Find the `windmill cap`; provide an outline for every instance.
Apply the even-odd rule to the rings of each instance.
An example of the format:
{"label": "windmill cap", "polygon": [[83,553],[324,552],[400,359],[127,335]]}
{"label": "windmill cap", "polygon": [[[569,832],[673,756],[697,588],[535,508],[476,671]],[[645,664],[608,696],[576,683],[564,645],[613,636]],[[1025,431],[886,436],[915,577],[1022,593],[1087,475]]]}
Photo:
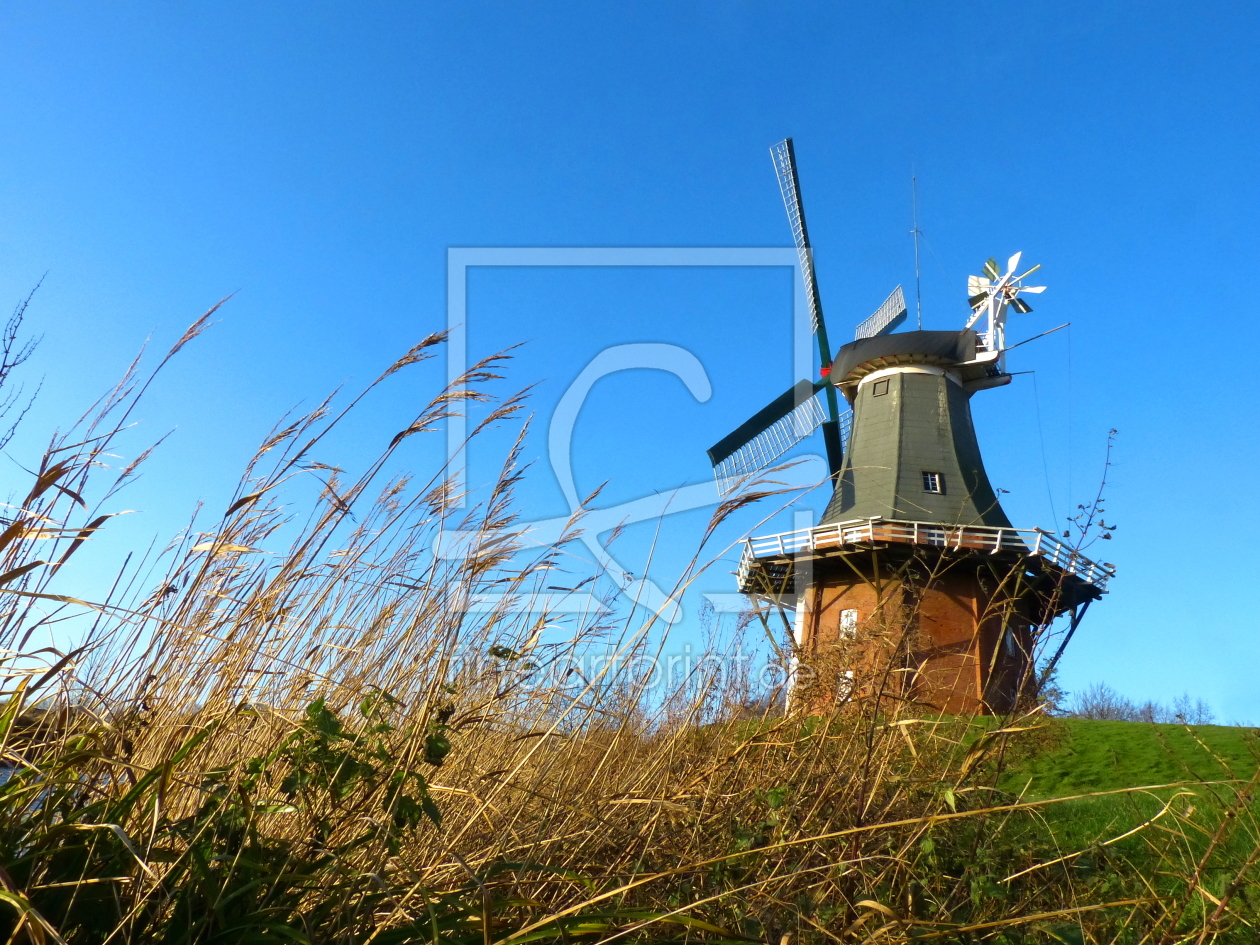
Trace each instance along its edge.
{"label": "windmill cap", "polygon": [[875,336],[848,343],[838,350],[828,379],[837,386],[844,387],[855,385],[866,375],[878,370],[904,364],[920,364],[947,366],[973,361],[976,355],[977,333],[970,329],[961,331],[914,331]]}

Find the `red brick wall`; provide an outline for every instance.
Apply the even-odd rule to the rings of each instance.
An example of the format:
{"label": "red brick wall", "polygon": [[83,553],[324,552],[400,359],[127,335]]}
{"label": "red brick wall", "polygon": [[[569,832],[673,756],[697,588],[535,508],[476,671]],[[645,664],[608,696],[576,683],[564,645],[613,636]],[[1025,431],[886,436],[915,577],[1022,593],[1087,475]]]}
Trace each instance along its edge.
{"label": "red brick wall", "polygon": [[[1028,626],[1037,604],[1021,596],[1021,583],[972,567],[957,567],[909,586],[891,577],[875,581],[861,578],[852,568],[833,568],[818,574],[806,594],[808,607],[801,644],[803,661],[809,668],[801,677],[805,684],[812,680],[807,701],[825,702],[854,685],[861,696],[881,693],[948,714],[978,714],[1011,711],[1025,682],[1031,636]],[[857,633],[841,633],[842,612],[849,608],[857,611]],[[1014,639],[998,648],[1006,626]]]}

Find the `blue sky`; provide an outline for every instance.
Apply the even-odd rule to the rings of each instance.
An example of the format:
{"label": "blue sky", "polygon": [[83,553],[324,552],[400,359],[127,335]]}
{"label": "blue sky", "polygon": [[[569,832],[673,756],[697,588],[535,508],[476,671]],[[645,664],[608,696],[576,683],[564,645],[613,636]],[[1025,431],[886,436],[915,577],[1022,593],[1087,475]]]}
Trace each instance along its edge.
{"label": "blue sky", "polygon": [[[220,502],[252,448],[283,410],[374,372],[446,319],[446,250],[453,246],[786,246],[789,236],[766,148],[794,135],[826,312],[841,338],[898,283],[913,284],[909,177],[918,176],[926,327],[961,326],[966,278],[986,258],[1023,250],[1051,288],[1010,330],[1020,338],[1070,320],[1073,327],[1013,353],[1010,368],[1037,372],[975,399],[974,413],[990,473],[1016,524],[1051,526],[1098,484],[1107,429],[1119,428],[1108,511],[1120,529],[1106,549],[1121,575],[1089,616],[1062,667],[1067,689],[1104,679],[1135,699],[1203,695],[1224,719],[1260,719],[1253,535],[1257,530],[1256,321],[1249,313],[1256,256],[1257,9],[1245,3],[485,3],[9,3],[0,8],[0,296],[16,302],[47,271],[29,326],[45,338],[31,370],[45,385],[12,458],[27,462],[49,429],[79,411],[116,378],[146,336],[166,344],[211,303],[235,291],[216,328],[183,356],[142,410],[145,434],[177,430],[126,502],[143,511],[115,530],[116,549],[177,531],[196,501]],[[606,481],[611,502],[705,480],[705,448],[790,384],[791,271],[480,269],[470,276],[468,326],[474,356],[524,341],[512,380],[540,384],[533,402],[541,422],[588,361],[610,344],[679,344],[705,365],[713,396],[701,404],[664,372],[630,371],[597,383],[576,425],[573,469],[580,488]],[[348,464],[378,444],[442,378],[436,364],[389,388],[338,446]],[[540,519],[567,511],[537,436],[526,513]],[[659,568],[680,560],[706,514],[670,515]],[[720,572],[704,590],[731,591]]]}

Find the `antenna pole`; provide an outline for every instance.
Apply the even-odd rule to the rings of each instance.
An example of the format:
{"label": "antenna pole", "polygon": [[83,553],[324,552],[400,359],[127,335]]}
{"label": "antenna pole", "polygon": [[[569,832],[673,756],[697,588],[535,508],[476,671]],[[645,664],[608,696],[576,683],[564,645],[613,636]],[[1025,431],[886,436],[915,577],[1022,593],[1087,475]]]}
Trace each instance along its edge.
{"label": "antenna pole", "polygon": [[917,180],[912,171],[912,201],[913,227],[912,232],[914,239],[916,300],[917,328],[922,331],[922,318],[920,272],[920,248],[919,243],[920,231],[918,226],[917,205]]}

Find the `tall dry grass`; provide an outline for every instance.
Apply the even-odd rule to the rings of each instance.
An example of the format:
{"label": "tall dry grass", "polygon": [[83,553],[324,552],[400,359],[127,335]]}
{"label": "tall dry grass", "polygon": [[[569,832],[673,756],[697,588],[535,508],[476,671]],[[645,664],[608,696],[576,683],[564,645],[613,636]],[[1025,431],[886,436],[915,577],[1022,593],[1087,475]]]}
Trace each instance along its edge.
{"label": "tall dry grass", "polygon": [[[933,717],[877,699],[838,704],[830,717],[782,717],[751,680],[717,659],[697,667],[670,691],[654,690],[636,660],[608,661],[594,677],[576,658],[594,645],[647,654],[664,633],[648,616],[591,615],[556,633],[559,616],[520,608],[556,584],[581,515],[558,545],[532,551],[514,532],[520,440],[485,501],[464,509],[444,468],[413,477],[388,474],[402,443],[476,403],[475,439],[491,426],[522,422],[522,398],[491,398],[505,359],[487,359],[407,422],[359,476],[337,470],[323,453],[327,435],[388,377],[434,355],[441,337],[421,341],[356,398],[288,419],[263,442],[223,513],[204,513],[161,554],[132,563],[103,602],[66,595],[64,571],[87,541],[107,541],[111,505],[148,454],[116,469],[111,457],[152,377],[134,368],[72,431],[55,436],[0,535],[0,630],[7,668],[0,734],[8,776],[0,786],[1,930],[9,942],[136,943],[286,942],[341,943],[591,941],[940,942],[1254,942],[1260,830],[1253,801],[1255,779],[1141,792],[1156,805],[1127,837],[1062,848],[1052,814],[1078,801],[1025,799],[996,790],[996,777],[1010,754],[1035,750],[1044,717],[984,721]],[[80,636],[73,652],[30,652],[33,635],[62,620]],[[432,542],[450,531],[477,535],[464,557],[431,555]],[[715,643],[734,647],[756,622],[717,633]],[[206,327],[208,315],[190,328],[157,370]],[[319,482],[315,499],[295,502],[307,481]],[[469,605],[488,594],[502,595],[491,611]]]}

